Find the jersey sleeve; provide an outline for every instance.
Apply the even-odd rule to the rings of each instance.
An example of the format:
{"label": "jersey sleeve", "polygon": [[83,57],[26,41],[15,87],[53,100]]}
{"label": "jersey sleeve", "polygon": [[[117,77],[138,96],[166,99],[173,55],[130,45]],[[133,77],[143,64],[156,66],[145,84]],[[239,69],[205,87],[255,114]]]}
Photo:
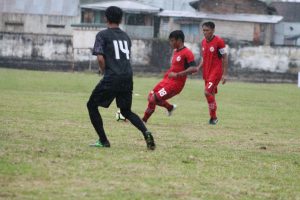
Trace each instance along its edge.
{"label": "jersey sleeve", "polygon": [[186,69],[192,66],[196,66],[196,65],[193,53],[191,51],[187,51],[186,55],[185,56],[185,67],[184,65],[185,69]]}
{"label": "jersey sleeve", "polygon": [[217,42],[218,52],[219,54],[223,55],[227,53],[226,50],[226,48],[225,43],[223,39],[219,39],[218,44]]}
{"label": "jersey sleeve", "polygon": [[95,42],[94,44],[93,53],[91,54],[96,55],[104,55],[104,48],[105,42],[103,36],[103,35],[100,31],[96,36]]}

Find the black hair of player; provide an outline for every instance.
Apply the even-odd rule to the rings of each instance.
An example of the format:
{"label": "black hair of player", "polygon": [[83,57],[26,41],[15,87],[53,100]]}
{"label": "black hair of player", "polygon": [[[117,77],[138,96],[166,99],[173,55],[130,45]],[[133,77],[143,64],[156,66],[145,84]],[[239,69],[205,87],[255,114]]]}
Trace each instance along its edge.
{"label": "black hair of player", "polygon": [[177,40],[179,39],[183,41],[181,42],[184,42],[185,36],[183,32],[184,31],[178,30],[174,30],[176,31],[172,31],[169,36],[169,39],[173,38]]}
{"label": "black hair of player", "polygon": [[108,22],[113,23],[120,24],[122,20],[123,13],[122,9],[116,6],[112,6],[108,7],[105,11],[105,15],[108,21]]}
{"label": "black hair of player", "polygon": [[213,22],[209,21],[207,22],[206,22],[202,24],[202,28],[205,26],[211,28],[211,29],[215,29],[215,24]]}

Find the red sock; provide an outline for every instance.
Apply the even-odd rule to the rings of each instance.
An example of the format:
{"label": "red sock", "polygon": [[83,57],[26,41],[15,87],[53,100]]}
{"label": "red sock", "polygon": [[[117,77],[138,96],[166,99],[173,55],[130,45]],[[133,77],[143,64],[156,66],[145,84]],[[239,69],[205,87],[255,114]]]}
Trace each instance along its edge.
{"label": "red sock", "polygon": [[165,108],[169,111],[173,109],[173,105],[169,104],[166,100],[159,100],[161,101],[157,102],[157,106],[158,105]]}
{"label": "red sock", "polygon": [[216,114],[217,106],[215,99],[215,96],[213,95],[207,95],[206,97],[208,104],[210,116],[212,119],[216,119],[217,118]]}

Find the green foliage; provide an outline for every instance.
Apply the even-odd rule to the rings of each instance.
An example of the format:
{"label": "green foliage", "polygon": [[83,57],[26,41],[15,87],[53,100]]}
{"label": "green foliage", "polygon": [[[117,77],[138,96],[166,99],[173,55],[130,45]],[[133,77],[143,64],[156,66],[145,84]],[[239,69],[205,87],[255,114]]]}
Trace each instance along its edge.
{"label": "green foliage", "polygon": [[[108,136],[112,145],[110,149],[99,149],[91,148],[87,145],[97,139],[88,117],[86,103],[92,90],[100,78],[94,74],[42,72],[0,69],[0,199],[211,199],[221,200],[232,199],[299,199],[300,195],[300,100],[300,90],[295,85],[285,84],[257,84],[230,82],[220,87],[217,97],[219,122],[218,126],[209,126],[207,104],[203,94],[203,80],[188,80],[184,91],[169,102],[178,104],[178,108],[172,117],[167,117],[165,110],[159,106],[147,125],[156,138],[157,148],[154,152],[147,151],[145,143],[140,133],[128,122],[117,122],[114,117],[117,109],[114,103],[109,109],[100,108]],[[161,77],[135,77],[133,109],[138,115],[142,115],[147,104],[146,99],[148,93]]]}

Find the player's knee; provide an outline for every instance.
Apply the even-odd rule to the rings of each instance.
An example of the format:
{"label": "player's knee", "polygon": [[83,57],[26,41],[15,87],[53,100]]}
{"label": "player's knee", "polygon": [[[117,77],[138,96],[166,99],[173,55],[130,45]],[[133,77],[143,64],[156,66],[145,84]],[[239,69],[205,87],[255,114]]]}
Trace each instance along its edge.
{"label": "player's knee", "polygon": [[157,101],[156,98],[155,94],[151,94],[150,96],[149,94],[148,101],[148,102],[152,104],[156,104]]}
{"label": "player's knee", "polygon": [[204,93],[206,97],[212,96],[214,94],[210,92],[206,90],[205,89]]}
{"label": "player's knee", "polygon": [[149,102],[154,93],[153,92],[152,90],[148,95],[148,100]]}
{"label": "player's knee", "polygon": [[130,109],[120,109],[121,114],[126,118],[128,119],[132,112]]}
{"label": "player's knee", "polygon": [[87,102],[87,109],[90,111],[98,107],[97,106],[91,99]]}

